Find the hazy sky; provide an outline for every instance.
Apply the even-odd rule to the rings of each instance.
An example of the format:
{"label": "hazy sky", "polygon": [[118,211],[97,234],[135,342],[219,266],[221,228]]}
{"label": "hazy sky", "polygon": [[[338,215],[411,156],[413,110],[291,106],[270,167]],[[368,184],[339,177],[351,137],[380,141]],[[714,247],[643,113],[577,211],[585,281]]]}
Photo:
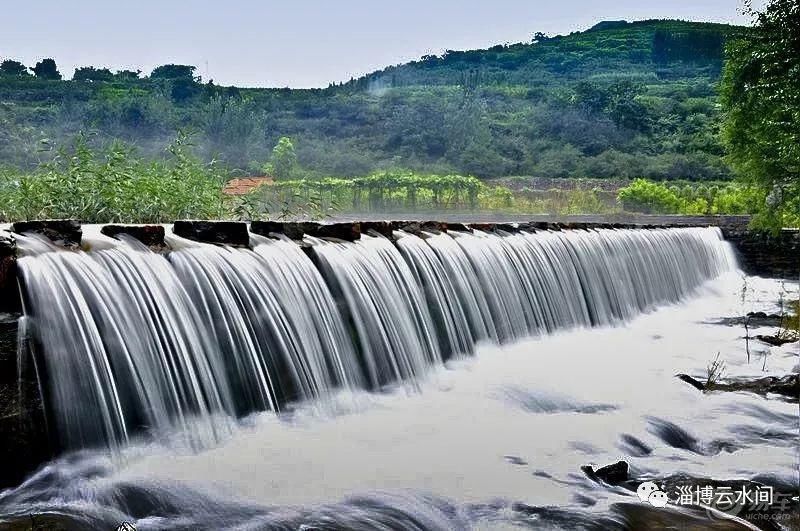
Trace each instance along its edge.
{"label": "hazy sky", "polygon": [[30,0],[4,2],[4,26],[0,36],[0,58],[17,58],[29,66],[44,57],[55,58],[64,77],[71,77],[76,66],[90,65],[143,70],[147,74],[155,66],[166,63],[195,64],[204,79],[213,79],[216,83],[255,86],[320,87],[384,67],[450,49],[480,48],[500,43],[527,41],[536,30],[555,35],[585,29],[602,20],[664,18],[745,23],[749,20],[740,13],[741,0],[609,0],[601,1],[579,0],[410,0],[400,1],[334,0],[229,0],[221,1],[133,0],[125,2],[104,0]]}

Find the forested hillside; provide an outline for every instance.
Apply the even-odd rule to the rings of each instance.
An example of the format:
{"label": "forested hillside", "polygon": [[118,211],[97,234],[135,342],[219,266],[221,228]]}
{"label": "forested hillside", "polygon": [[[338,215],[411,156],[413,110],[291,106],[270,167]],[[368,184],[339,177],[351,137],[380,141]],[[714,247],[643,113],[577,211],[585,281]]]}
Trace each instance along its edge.
{"label": "forested hillside", "polygon": [[719,134],[720,114],[717,92],[725,41],[744,28],[715,24],[670,21],[604,22],[585,32],[553,37],[535,33],[531,43],[495,46],[486,50],[454,51],[385,69],[342,85],[312,90],[225,88],[195,77],[194,68],[167,64],[146,76],[130,71],[112,73],[100,65],[58,73],[56,49],[53,63],[44,61],[28,69],[6,56],[0,71],[0,166],[30,167],[53,156],[47,151],[70,141],[80,131],[91,133],[88,142],[104,144],[119,140],[133,144],[142,156],[158,158],[178,131],[190,132],[197,154],[208,160],[215,159],[246,173],[259,173],[280,137],[291,137],[302,171],[309,176],[352,176],[392,168],[492,177],[519,175],[542,177],[604,177],[711,180],[729,178]]}

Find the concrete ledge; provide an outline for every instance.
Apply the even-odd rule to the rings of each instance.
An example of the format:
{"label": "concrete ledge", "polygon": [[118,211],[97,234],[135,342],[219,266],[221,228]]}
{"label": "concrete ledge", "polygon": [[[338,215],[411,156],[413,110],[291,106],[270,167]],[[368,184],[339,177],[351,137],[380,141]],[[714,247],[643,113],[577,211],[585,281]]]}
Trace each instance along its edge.
{"label": "concrete ledge", "polygon": [[[394,231],[401,230],[417,235],[427,232],[468,231],[472,229],[491,232],[499,231],[512,233],[520,231],[658,228],[696,226],[717,226],[736,249],[743,269],[750,274],[794,278],[800,276],[800,236],[797,229],[787,229],[776,235],[758,233],[748,230],[750,216],[682,216],[627,214],[604,216],[586,215],[564,216],[507,216],[483,222],[469,220],[469,215],[454,215],[442,214],[443,221],[432,221],[428,219],[341,221],[331,223],[254,221],[249,228],[252,233],[261,235],[282,234],[299,241],[306,236],[355,241],[363,234],[376,233],[392,239]],[[231,221],[179,220],[174,223],[175,235],[196,241],[240,247],[249,247],[249,232],[245,222]],[[81,224],[74,220],[36,220],[13,223],[11,230],[17,233],[31,232],[43,235],[58,245],[71,249],[79,249],[82,237]],[[12,281],[16,275],[15,248],[13,234],[5,233],[0,239],[0,294],[5,295],[0,302],[0,312],[4,307],[14,312],[18,307],[16,282]],[[112,225],[101,227],[101,233],[114,238],[123,233],[132,236],[157,253],[165,250],[163,227],[158,225]]]}
{"label": "concrete ledge", "polygon": [[228,245],[236,247],[249,247],[249,233],[246,223],[237,221],[209,221],[187,220],[174,221],[173,232],[178,236],[200,242],[207,243]]}

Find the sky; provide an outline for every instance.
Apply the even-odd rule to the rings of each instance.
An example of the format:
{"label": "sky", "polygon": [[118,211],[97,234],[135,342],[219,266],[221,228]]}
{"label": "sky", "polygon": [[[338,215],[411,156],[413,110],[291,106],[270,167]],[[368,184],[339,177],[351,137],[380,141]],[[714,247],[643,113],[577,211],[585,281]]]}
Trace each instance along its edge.
{"label": "sky", "polygon": [[118,69],[141,69],[146,75],[157,65],[168,63],[195,64],[204,80],[212,79],[216,84],[261,87],[323,87],[388,66],[449,50],[484,48],[496,44],[529,41],[535,31],[553,35],[585,30],[601,20],[668,18],[746,24],[750,19],[741,13],[742,0],[613,0],[599,1],[577,0],[407,0],[401,1],[357,0],[231,0],[219,1],[137,0],[124,2],[104,0],[30,0],[4,2],[4,22],[0,40],[0,59],[14,58],[29,66],[47,56],[55,59],[63,76],[70,78],[76,66],[90,65]]}

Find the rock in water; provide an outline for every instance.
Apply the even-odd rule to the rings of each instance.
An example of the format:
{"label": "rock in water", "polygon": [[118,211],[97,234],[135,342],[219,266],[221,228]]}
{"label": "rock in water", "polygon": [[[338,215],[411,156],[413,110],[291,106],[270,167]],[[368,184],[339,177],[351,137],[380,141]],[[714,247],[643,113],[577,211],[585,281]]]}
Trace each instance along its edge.
{"label": "rock in water", "polygon": [[694,387],[698,390],[703,391],[705,390],[705,385],[701,382],[694,378],[686,374],[678,374],[676,377]]}
{"label": "rock in water", "polygon": [[600,468],[595,470],[590,465],[586,465],[581,468],[588,477],[595,481],[602,481],[610,485],[618,485],[628,480],[628,463],[622,460],[617,462]]}
{"label": "rock in water", "polygon": [[777,335],[756,335],[755,339],[759,340],[772,346],[781,346],[785,344],[790,343],[797,341],[797,337],[793,336],[784,337]]}

